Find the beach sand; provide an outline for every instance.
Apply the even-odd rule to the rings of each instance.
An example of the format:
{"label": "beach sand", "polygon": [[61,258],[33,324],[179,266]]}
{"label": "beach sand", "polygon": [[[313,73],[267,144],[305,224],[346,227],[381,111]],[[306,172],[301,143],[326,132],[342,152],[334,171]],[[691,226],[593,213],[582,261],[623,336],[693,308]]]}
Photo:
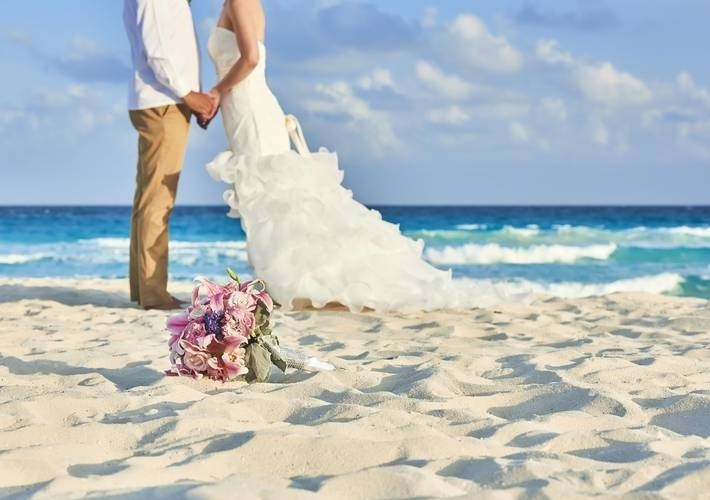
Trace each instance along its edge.
{"label": "beach sand", "polygon": [[[252,385],[163,377],[168,364],[164,313],[139,311],[127,301],[125,281],[20,280],[0,279],[0,496],[55,498],[119,495],[140,498],[393,498],[416,497],[489,498],[562,498],[622,494],[635,498],[698,498],[710,491],[710,312],[708,301],[639,294],[624,294],[577,300],[542,298],[531,305],[407,315],[351,314],[342,311],[277,313],[277,332],[284,344],[304,348],[339,368],[333,373],[277,373],[269,384]],[[175,289],[186,298],[189,284]]]}

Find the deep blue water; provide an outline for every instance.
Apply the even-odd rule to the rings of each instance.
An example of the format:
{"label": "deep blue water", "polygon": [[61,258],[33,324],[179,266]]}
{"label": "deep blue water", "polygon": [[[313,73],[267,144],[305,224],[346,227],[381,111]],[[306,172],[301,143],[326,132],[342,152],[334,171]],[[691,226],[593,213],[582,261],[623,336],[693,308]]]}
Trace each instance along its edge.
{"label": "deep blue water", "polygon": [[[710,298],[710,207],[377,207],[388,221],[399,223],[407,236],[423,239],[426,244],[425,257],[439,268],[453,268],[456,278],[492,280],[562,296],[578,296],[619,291],[645,291]],[[127,274],[130,207],[0,207],[0,276],[21,277],[99,277],[124,278]],[[249,274],[246,258],[245,237],[238,221],[226,218],[224,207],[180,207],[175,210],[171,224],[171,277],[177,280],[188,280],[196,275],[221,276],[224,268],[230,265],[242,274]]]}

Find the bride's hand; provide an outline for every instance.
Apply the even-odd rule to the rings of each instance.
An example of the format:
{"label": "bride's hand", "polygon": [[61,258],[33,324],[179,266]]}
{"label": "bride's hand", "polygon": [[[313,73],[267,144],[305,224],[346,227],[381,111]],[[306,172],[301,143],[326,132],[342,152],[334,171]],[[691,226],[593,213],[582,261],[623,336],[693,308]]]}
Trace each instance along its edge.
{"label": "bride's hand", "polygon": [[217,111],[221,102],[222,97],[220,93],[217,89],[218,88],[212,88],[207,94],[211,99],[213,103],[214,107],[213,116]]}
{"label": "bride's hand", "polygon": [[221,96],[217,90],[213,88],[213,89],[206,94],[211,103],[211,108],[208,114],[205,114],[198,116],[198,125],[202,128],[206,130],[207,128],[218,112],[221,101]]}

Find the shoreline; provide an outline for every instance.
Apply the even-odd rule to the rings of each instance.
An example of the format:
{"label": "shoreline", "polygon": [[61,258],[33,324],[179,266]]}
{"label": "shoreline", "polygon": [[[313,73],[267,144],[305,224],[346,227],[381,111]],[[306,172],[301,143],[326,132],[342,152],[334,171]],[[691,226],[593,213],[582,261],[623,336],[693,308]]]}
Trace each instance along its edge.
{"label": "shoreline", "polygon": [[[268,384],[252,385],[163,377],[168,364],[164,313],[138,309],[128,301],[126,280],[4,279],[0,279],[0,313],[4,328],[0,343],[0,494],[66,499],[82,495],[184,496],[209,498],[239,489],[246,495],[297,498],[465,497],[638,495],[658,498],[699,497],[710,479],[710,308],[707,300],[636,293],[573,300],[544,297],[529,305],[501,305],[494,308],[391,315],[329,311],[278,312],[276,331],[284,345],[304,349],[337,366],[335,373],[275,373]],[[171,291],[186,297],[192,285],[177,283]]]}

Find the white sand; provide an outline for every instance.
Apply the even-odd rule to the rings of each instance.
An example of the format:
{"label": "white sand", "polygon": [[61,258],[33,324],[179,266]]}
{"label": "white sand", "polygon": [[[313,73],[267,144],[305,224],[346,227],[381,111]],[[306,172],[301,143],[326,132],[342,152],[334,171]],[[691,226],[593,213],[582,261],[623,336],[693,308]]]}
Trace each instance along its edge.
{"label": "white sand", "polygon": [[423,497],[500,498],[542,496],[556,498],[616,494],[640,498],[698,498],[710,491],[710,313],[709,302],[647,295],[620,295],[574,301],[547,299],[529,306],[389,317],[331,312],[278,314],[281,341],[307,349],[340,368],[333,373],[276,375],[270,384],[248,386],[162,377],[167,364],[163,313],[138,311],[126,301],[123,281],[0,281],[0,288],[0,497],[74,498],[85,494],[201,498],[384,498]]}

